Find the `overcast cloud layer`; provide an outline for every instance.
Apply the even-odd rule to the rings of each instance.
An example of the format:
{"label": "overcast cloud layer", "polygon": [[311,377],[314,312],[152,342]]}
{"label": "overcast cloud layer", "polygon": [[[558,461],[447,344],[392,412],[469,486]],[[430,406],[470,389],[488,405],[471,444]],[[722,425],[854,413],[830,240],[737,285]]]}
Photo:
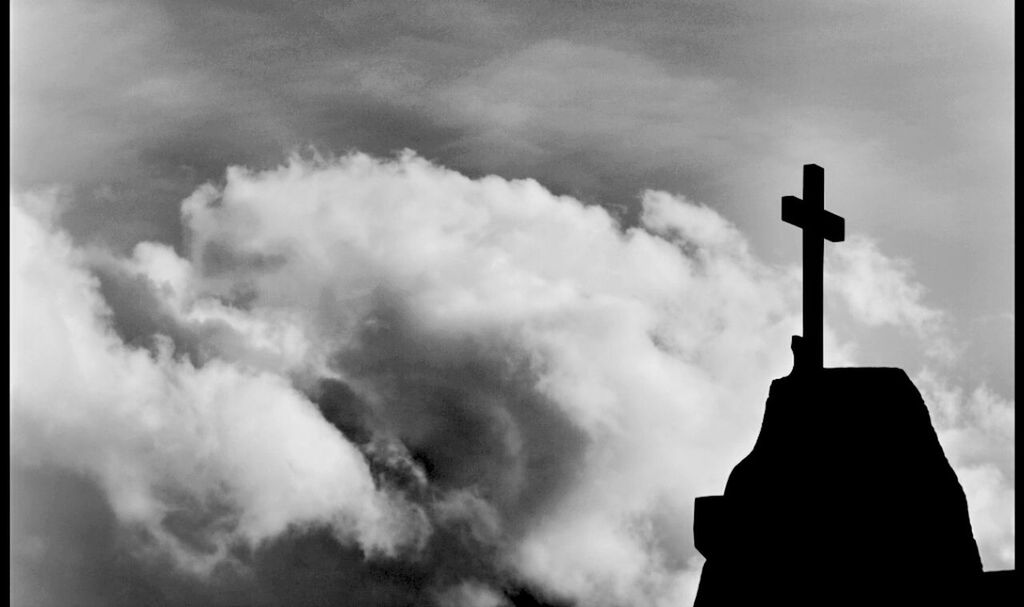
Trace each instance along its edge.
{"label": "overcast cloud layer", "polygon": [[[322,584],[321,600],[367,597],[381,603],[499,604],[522,588],[547,600],[591,605],[676,604],[692,600],[701,560],[692,545],[692,498],[719,491],[730,468],[752,446],[770,379],[789,372],[788,339],[798,329],[796,269],[771,266],[752,256],[746,237],[714,210],[663,192],[645,192],[640,226],[623,230],[606,210],[548,192],[533,180],[471,179],[408,154],[386,162],[358,154],[337,159],[299,158],[268,172],[231,168],[223,185],[198,188],[181,206],[189,255],[182,258],[165,244],[141,243],[128,257],[75,246],[53,226],[62,203],[46,195],[12,197],[12,466],[30,479],[50,468],[78,473],[99,487],[126,557],[206,581],[204,601],[223,602],[240,595],[269,604],[299,600],[279,578],[264,578],[269,561],[288,578],[322,566],[353,585]],[[942,374],[949,357],[938,313],[921,302],[919,286],[869,241],[856,236],[829,271],[828,284],[854,323],[902,329],[922,349],[936,351],[920,380],[948,455],[962,477],[987,568],[1013,566],[1013,406],[983,387],[961,394]],[[23,501],[12,564],[19,596],[65,599],[60,586],[35,586],[60,567],[57,551],[91,551],[52,526],[32,524],[32,501],[48,497],[29,480],[13,488]],[[855,349],[829,328],[830,364],[857,364]],[[145,570],[133,574],[158,588],[154,594],[173,605],[172,574]],[[308,553],[314,564],[286,558],[312,536],[333,546]]]}
{"label": "overcast cloud layer", "polygon": [[[386,155],[407,147],[473,177],[490,173],[538,180],[549,188],[610,209],[631,224],[640,218],[639,192],[647,188],[678,192],[711,205],[743,230],[760,256],[775,263],[798,257],[799,238],[778,226],[778,196],[800,193],[800,165],[812,161],[825,167],[827,204],[897,257],[910,259],[938,306],[951,311],[951,328],[978,363],[962,372],[1013,395],[1013,4],[1009,2],[763,2],[611,2],[587,4],[532,2],[261,2],[42,0],[12,5],[12,181],[20,187],[63,185],[78,193],[64,223],[76,240],[101,240],[124,250],[147,238],[181,246],[177,205],[191,190],[235,164],[267,169],[280,162],[282,151],[311,144],[339,153],[354,150]],[[871,337],[876,361],[907,366],[918,361],[880,334]]]}
{"label": "overcast cloud layer", "polygon": [[825,363],[902,366],[914,377],[965,490],[986,570],[1014,567],[1013,184],[1013,4],[1009,2],[607,2],[591,4],[535,2],[266,2],[35,0],[12,4],[11,275],[12,601],[27,604],[332,604],[500,605],[519,596],[582,604],[687,604],[702,562],[691,543],[693,497],[720,492],[729,469],[753,444],[770,381],[789,372],[789,336],[799,332],[799,231],[778,221],[779,196],[800,193],[800,166],[809,161],[825,166],[826,205],[847,218],[847,242],[826,247]]}

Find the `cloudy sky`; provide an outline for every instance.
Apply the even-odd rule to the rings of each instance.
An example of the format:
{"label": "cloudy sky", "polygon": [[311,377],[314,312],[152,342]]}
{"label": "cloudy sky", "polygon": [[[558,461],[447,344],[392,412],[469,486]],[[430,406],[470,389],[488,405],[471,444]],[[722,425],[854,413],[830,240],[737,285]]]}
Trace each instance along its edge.
{"label": "cloudy sky", "polygon": [[1014,567],[1013,7],[1011,2],[412,2],[16,0],[11,7],[11,357],[12,599],[27,604],[287,604],[504,605],[533,599],[551,604],[684,604],[692,598],[702,559],[692,547],[692,499],[722,490],[727,473],[754,443],[770,381],[790,370],[789,336],[800,331],[799,232],[778,219],[781,195],[800,195],[802,163],[824,166],[827,207],[846,218],[847,240],[826,251],[826,365],[903,366],[918,385],[966,493],[986,570]]}

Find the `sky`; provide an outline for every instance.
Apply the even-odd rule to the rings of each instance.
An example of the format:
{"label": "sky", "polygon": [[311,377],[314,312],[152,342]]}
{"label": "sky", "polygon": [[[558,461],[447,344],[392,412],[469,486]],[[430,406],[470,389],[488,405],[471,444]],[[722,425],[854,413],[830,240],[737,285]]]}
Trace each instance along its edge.
{"label": "sky", "polygon": [[800,232],[779,219],[781,195],[800,195],[803,163],[825,167],[825,206],[846,219],[846,241],[825,246],[825,365],[902,366],[921,391],[942,444],[964,487],[985,569],[1014,568],[1013,6],[1011,2],[434,2],[206,2],[19,0],[11,4],[11,372],[12,600],[28,604],[292,604],[368,603],[473,606],[520,604],[687,604],[704,562],[691,543],[693,497],[721,492],[730,469],[754,444],[771,379],[789,373],[789,336],[800,332]]}

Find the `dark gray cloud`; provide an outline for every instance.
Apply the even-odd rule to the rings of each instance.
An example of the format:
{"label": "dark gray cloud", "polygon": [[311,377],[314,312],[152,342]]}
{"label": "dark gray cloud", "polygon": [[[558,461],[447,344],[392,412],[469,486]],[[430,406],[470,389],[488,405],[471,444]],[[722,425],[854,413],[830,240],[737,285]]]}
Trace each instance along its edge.
{"label": "dark gray cloud", "polygon": [[461,528],[441,529],[417,560],[369,559],[357,548],[340,544],[329,532],[314,530],[293,531],[251,551],[238,551],[235,562],[213,571],[201,580],[179,571],[156,555],[144,553],[145,544],[129,530],[120,526],[101,489],[88,479],[60,469],[17,466],[11,468],[12,504],[12,548],[11,595],[12,605],[107,607],[147,605],[169,607],[193,605],[270,607],[282,605],[327,606],[342,603],[391,607],[431,604],[446,587],[469,577],[502,588],[517,605],[559,604],[545,602],[536,589],[530,589],[493,570],[482,548]]}
{"label": "dark gray cloud", "polygon": [[[509,534],[521,533],[534,518],[573,486],[588,442],[585,434],[536,389],[536,371],[522,353],[507,348],[498,337],[475,333],[450,335],[425,333],[413,319],[407,318],[400,302],[387,298],[365,318],[358,339],[335,357],[335,363],[352,380],[375,393],[382,400],[376,411],[378,428],[400,440],[424,470],[427,482],[441,490],[476,488],[484,500],[496,507]],[[340,416],[351,415],[341,406]]]}

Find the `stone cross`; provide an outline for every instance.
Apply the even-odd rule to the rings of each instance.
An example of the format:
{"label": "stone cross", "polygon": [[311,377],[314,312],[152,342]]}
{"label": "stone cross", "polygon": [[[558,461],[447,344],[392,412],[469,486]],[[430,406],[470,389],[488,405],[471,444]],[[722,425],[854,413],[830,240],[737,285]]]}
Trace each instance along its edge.
{"label": "stone cross", "polygon": [[794,338],[795,367],[809,371],[820,370],[823,366],[822,360],[823,306],[823,263],[824,241],[839,242],[844,241],[845,223],[843,218],[824,209],[823,168],[814,164],[806,164],[803,168],[803,200],[794,196],[782,196],[782,220],[803,229],[803,339],[798,341]]}

